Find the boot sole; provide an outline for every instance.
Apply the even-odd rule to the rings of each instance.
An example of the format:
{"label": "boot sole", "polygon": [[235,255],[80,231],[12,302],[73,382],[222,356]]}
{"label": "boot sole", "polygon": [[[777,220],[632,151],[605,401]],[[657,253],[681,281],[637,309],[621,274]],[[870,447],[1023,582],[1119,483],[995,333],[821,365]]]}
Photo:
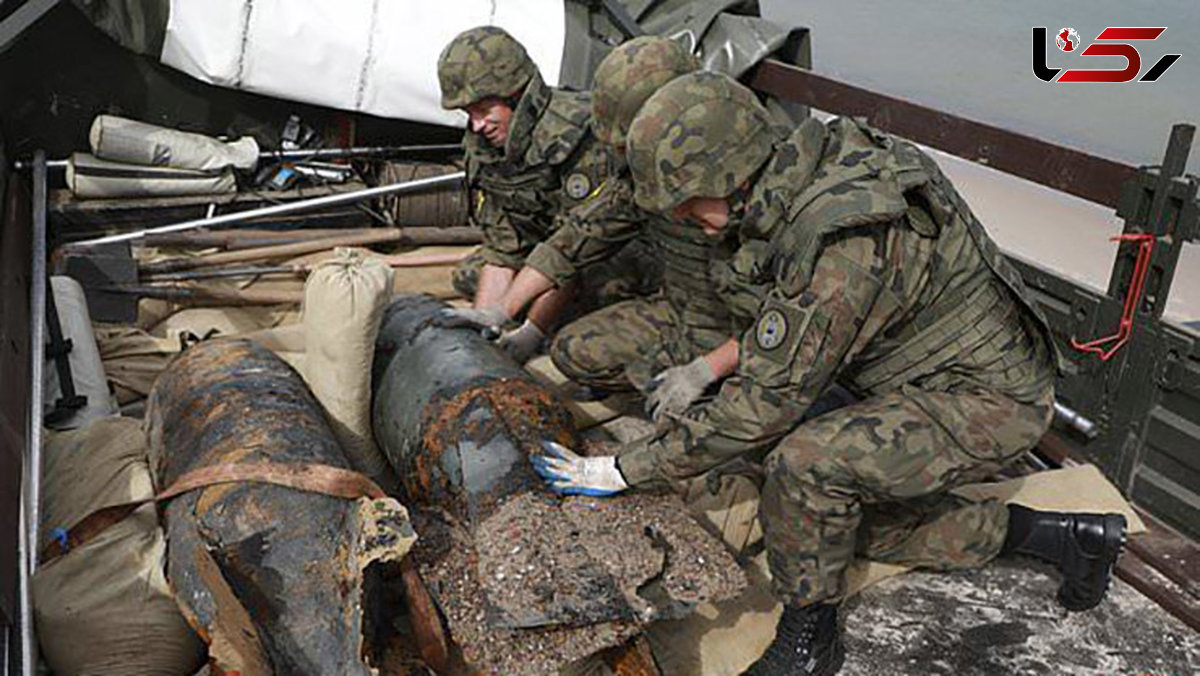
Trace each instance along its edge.
{"label": "boot sole", "polygon": [[1071,592],[1065,584],[1059,588],[1058,601],[1063,607],[1072,612],[1080,612],[1092,609],[1102,601],[1111,585],[1111,581],[1115,564],[1124,549],[1127,539],[1127,522],[1123,515],[1115,514],[1105,516],[1105,537],[1101,555],[1105,563],[1104,583],[1099,593],[1093,598],[1080,598]]}
{"label": "boot sole", "polygon": [[845,658],[845,651],[844,644],[839,640],[836,644],[833,652],[828,661],[816,671],[812,673],[812,676],[834,676],[840,672],[844,664]]}

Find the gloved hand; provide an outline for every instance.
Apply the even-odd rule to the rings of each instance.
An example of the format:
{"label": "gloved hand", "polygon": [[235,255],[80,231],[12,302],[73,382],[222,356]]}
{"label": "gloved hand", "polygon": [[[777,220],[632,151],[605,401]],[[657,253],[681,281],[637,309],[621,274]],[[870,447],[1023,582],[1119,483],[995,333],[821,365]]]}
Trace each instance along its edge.
{"label": "gloved hand", "polygon": [[608,497],[623,491],[629,487],[616,465],[616,456],[583,457],[576,454],[566,447],[551,441],[545,441],[542,446],[548,455],[534,455],[530,457],[536,472],[544,478],[550,490],[563,495],[580,495],[594,497]]}
{"label": "gloved hand", "polygon": [[683,413],[705,390],[717,377],[703,357],[699,357],[684,365],[666,369],[654,377],[649,384],[645,411],[658,423],[665,415],[678,415]]}
{"label": "gloved hand", "polygon": [[481,329],[485,336],[489,333],[494,337],[500,334],[500,328],[512,320],[498,303],[482,308],[446,308],[438,311],[434,318],[435,325],[447,328],[453,328],[464,327]]}
{"label": "gloved hand", "polygon": [[545,337],[544,333],[533,321],[527,320],[519,327],[503,333],[496,343],[509,354],[518,363],[523,364],[530,359],[540,346]]}

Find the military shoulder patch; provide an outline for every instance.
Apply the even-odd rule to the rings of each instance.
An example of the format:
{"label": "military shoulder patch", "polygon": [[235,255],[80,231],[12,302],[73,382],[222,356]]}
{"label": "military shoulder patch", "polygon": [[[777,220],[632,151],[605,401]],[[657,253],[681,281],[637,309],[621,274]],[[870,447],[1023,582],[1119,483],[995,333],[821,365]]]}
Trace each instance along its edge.
{"label": "military shoulder patch", "polygon": [[784,364],[791,360],[796,347],[807,329],[811,316],[811,312],[771,298],[766,301],[755,325],[755,346],[761,356],[777,363]]}
{"label": "military shoulder patch", "polygon": [[582,200],[590,194],[592,188],[591,181],[587,175],[583,173],[572,173],[567,178],[565,182],[565,192],[573,199],[578,200]]}
{"label": "military shoulder patch", "polygon": [[759,347],[765,351],[776,350],[783,342],[789,328],[786,316],[777,309],[769,309],[759,318],[756,329],[756,339]]}

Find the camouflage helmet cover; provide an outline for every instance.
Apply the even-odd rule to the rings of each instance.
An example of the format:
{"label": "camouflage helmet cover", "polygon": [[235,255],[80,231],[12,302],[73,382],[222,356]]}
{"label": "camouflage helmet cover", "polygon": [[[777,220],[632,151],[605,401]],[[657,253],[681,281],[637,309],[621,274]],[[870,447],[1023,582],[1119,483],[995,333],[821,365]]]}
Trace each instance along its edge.
{"label": "camouflage helmet cover", "polygon": [[642,104],[658,89],[675,78],[698,69],[699,63],[679,42],[660,36],[642,36],[628,41],[615,48],[596,68],[593,90],[593,127],[597,137],[604,143],[623,152],[629,126]]}
{"label": "camouflage helmet cover", "polygon": [[751,91],[727,75],[708,72],[696,72],[676,78],[661,88],[647,100],[632,122],[627,143],[627,154],[635,185],[635,202],[648,211],[668,212],[692,197],[728,197],[771,157],[775,138],[768,114]]}
{"label": "camouflage helmet cover", "polygon": [[443,50],[438,61],[438,76],[442,95],[441,104],[444,109],[461,109],[489,96],[506,97],[524,87],[536,72],[537,68],[522,45],[505,30],[495,26],[481,26],[459,33]]}

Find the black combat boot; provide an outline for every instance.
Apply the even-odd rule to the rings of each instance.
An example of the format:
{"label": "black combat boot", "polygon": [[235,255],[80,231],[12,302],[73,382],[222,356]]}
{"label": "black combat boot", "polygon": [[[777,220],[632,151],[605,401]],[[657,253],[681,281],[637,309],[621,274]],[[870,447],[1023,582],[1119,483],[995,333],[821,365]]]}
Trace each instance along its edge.
{"label": "black combat boot", "polygon": [[838,622],[836,605],[815,604],[802,607],[786,605],[778,623],[775,637],[762,656],[745,671],[741,676],[832,676],[840,670],[844,660],[844,651]]}
{"label": "black combat boot", "polygon": [[1089,610],[1100,602],[1108,589],[1113,568],[1125,542],[1126,520],[1121,514],[1078,514],[1038,511],[1017,505],[1008,505],[1010,517],[1007,537],[1000,554],[1021,554],[1033,556],[1057,565],[1062,577],[1057,597],[1060,604],[1071,611]]}

